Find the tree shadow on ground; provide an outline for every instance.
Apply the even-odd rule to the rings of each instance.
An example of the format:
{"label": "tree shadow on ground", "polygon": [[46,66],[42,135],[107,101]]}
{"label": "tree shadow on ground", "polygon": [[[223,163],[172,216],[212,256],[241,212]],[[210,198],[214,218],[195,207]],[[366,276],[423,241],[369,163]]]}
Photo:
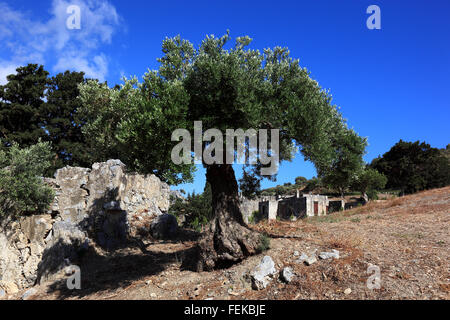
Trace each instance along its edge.
{"label": "tree shadow on ground", "polygon": [[[118,189],[112,189],[93,201],[86,217],[79,223],[74,226],[89,237],[90,243],[83,247],[78,239],[60,239],[44,251],[42,260],[39,266],[39,279],[62,269],[69,264],[78,266],[80,270],[81,282],[81,289],[68,289],[67,280],[71,275],[66,275],[50,284],[48,288],[48,293],[56,293],[58,299],[75,298],[81,298],[92,294],[105,292],[127,287],[135,281],[150,276],[159,274],[172,264],[184,264],[185,259],[190,260],[193,253],[192,247],[200,236],[200,233],[180,228],[175,238],[163,240],[154,240],[146,230],[131,235],[127,221],[127,212],[120,207],[118,199]],[[161,250],[160,245],[174,245],[171,250]],[[143,227],[148,230],[148,225]]]}
{"label": "tree shadow on ground", "polygon": [[48,288],[48,293],[56,293],[58,299],[77,298],[81,298],[93,294],[100,294],[119,289],[124,289],[137,280],[145,279],[147,277],[159,274],[166,269],[169,265],[182,263],[186,256],[190,252],[190,248],[178,250],[170,253],[154,251],[148,251],[144,254],[137,250],[121,250],[108,254],[103,255],[96,252],[91,248],[84,256],[73,263],[80,268],[81,284],[81,289],[68,289],[67,282],[69,275],[62,279],[53,282]]}

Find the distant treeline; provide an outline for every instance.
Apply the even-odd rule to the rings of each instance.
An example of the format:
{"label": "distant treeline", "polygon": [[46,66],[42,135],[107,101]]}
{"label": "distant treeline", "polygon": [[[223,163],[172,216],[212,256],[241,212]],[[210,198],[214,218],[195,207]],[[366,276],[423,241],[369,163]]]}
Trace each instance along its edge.
{"label": "distant treeline", "polygon": [[[378,191],[382,189],[393,190],[399,190],[399,194],[412,193],[423,190],[442,187],[450,185],[450,143],[443,149],[434,148],[425,142],[407,142],[400,140],[389,151],[373,160],[367,167],[376,170],[387,178],[385,185],[380,187]],[[288,182],[277,186],[260,190],[257,194],[265,196],[286,195],[295,193],[297,189],[301,189],[305,193],[309,192],[327,194],[337,194],[337,191],[332,185],[328,184],[322,179],[315,177],[308,179],[299,175],[292,184]],[[361,192],[356,180],[348,186],[346,194],[360,194]],[[376,197],[376,191],[369,187],[369,197]]]}

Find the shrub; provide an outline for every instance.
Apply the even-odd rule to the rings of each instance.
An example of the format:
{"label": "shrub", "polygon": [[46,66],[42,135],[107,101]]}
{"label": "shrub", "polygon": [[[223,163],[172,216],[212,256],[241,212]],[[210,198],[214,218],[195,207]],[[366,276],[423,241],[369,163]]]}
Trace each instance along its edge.
{"label": "shrub", "polygon": [[26,215],[44,212],[49,206],[54,197],[54,193],[52,189],[44,183],[42,177],[47,169],[51,167],[52,151],[49,143],[39,141],[38,143],[26,148],[20,148],[18,144],[13,144],[5,150],[0,150],[0,217],[4,218],[7,216],[15,217],[21,215]]}
{"label": "shrub", "polygon": [[258,222],[259,218],[259,211],[253,211],[251,215],[250,215],[248,219],[248,223],[251,224]]}
{"label": "shrub", "polygon": [[367,191],[367,195],[369,199],[370,200],[378,200],[378,192],[375,190],[369,190]]}
{"label": "shrub", "polygon": [[299,176],[295,178],[295,184],[298,185],[302,185],[306,183],[308,181],[307,178],[306,178],[302,176]]}
{"label": "shrub", "polygon": [[208,182],[205,186],[204,192],[201,194],[188,194],[187,198],[184,201],[178,198],[175,201],[169,208],[169,213],[172,214],[178,218],[180,215],[184,215],[185,219],[184,225],[197,231],[201,231],[202,227],[207,225],[213,217],[211,187]]}
{"label": "shrub", "polygon": [[265,251],[269,249],[270,249],[270,239],[267,235],[263,234],[261,234],[259,248],[258,246],[258,251],[261,252]]}

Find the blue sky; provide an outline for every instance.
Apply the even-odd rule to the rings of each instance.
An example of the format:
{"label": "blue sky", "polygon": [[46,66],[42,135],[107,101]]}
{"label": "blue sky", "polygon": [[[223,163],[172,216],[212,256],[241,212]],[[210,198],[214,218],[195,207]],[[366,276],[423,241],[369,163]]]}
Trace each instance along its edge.
{"label": "blue sky", "polygon": [[[44,64],[47,70],[53,74],[69,69],[85,72],[90,76],[105,80],[111,85],[119,83],[121,76],[142,76],[147,68],[154,69],[158,67],[156,59],[161,56],[161,41],[167,36],[179,35],[197,45],[208,34],[223,35],[229,28],[233,37],[247,35],[254,39],[251,47],[261,49],[279,45],[288,47],[293,57],[299,58],[302,66],[310,70],[313,78],[323,87],[329,89],[347,121],[359,134],[368,138],[369,144],[365,160],[369,162],[375,157],[387,151],[400,139],[409,141],[424,140],[434,147],[444,148],[450,141],[449,121],[450,117],[449,87],[450,61],[450,0],[418,1],[384,0],[258,1],[188,1],[58,0],[28,1],[22,0],[0,1],[0,83],[18,66],[31,62]],[[299,155],[293,162],[281,163],[277,182],[263,182],[263,188],[291,181],[300,175],[310,178],[315,175],[314,167]],[[65,23],[68,16],[66,9],[71,3],[81,7],[81,30],[68,30]],[[370,30],[366,27],[367,7],[374,4],[381,8],[381,30]],[[203,168],[199,168],[194,184],[177,186],[188,191],[202,192],[205,181]],[[237,177],[241,175],[241,167],[235,166]]]}

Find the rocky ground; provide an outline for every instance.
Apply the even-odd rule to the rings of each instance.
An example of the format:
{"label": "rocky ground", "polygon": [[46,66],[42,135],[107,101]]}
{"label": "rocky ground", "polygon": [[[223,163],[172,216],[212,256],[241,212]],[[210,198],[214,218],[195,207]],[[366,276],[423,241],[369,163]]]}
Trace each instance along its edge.
{"label": "rocky ground", "polygon": [[[67,290],[65,279],[36,286],[24,297],[28,299],[205,299],[450,299],[449,245],[450,241],[450,186],[390,200],[372,202],[365,206],[321,217],[314,217],[292,222],[275,221],[270,223],[263,222],[251,227],[271,235],[270,249],[259,255],[251,257],[227,269],[198,273],[181,269],[182,262],[198,235],[185,230],[176,241],[145,241],[112,253],[97,250],[87,253],[80,262],[81,272],[81,290]],[[265,256],[272,257],[277,272],[262,290],[252,290],[251,273]],[[380,289],[368,289],[367,281],[374,271],[368,272],[370,264],[380,268]],[[279,272],[286,267],[290,267],[295,275],[289,283],[279,279]],[[339,258],[321,259],[317,257],[321,252],[332,252],[332,248],[339,252]],[[2,299],[20,299],[26,291],[21,291],[14,295],[4,295]],[[316,257],[317,261],[308,266],[301,258],[308,257]]]}

